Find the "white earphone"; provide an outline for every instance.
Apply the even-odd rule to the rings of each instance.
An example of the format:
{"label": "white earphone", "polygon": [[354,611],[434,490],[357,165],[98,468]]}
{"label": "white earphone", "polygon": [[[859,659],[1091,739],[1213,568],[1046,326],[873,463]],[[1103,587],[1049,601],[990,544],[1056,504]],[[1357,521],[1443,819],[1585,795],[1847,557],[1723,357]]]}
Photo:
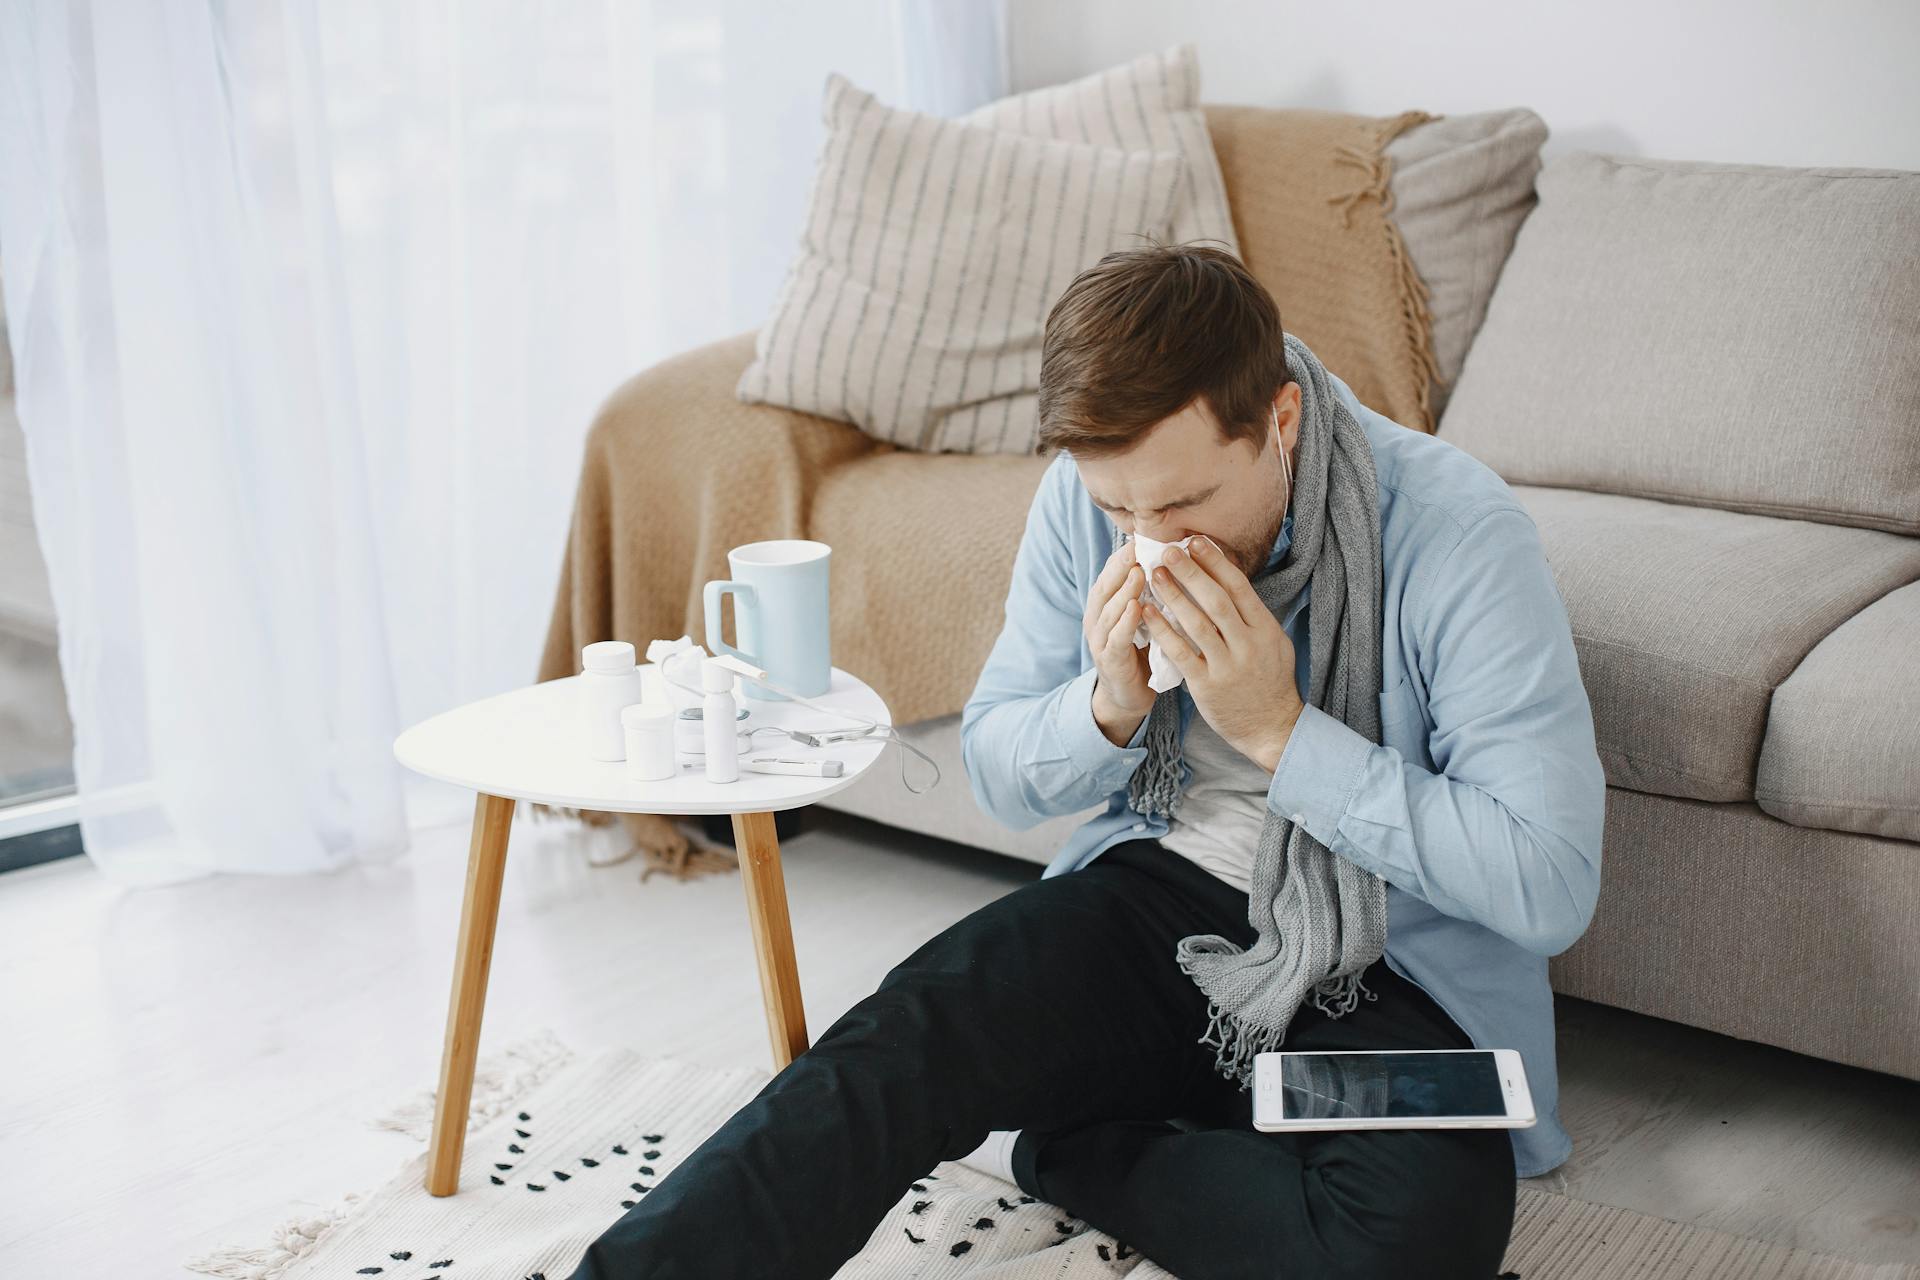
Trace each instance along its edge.
{"label": "white earphone", "polygon": [[1276,403],[1273,407],[1273,422],[1276,446],[1279,451],[1286,478],[1287,490],[1287,497],[1286,501],[1290,503],[1292,486],[1291,477],[1291,466],[1282,440],[1278,423],[1278,411]]}
{"label": "white earphone", "polygon": [[[747,739],[751,748],[753,737],[763,731],[780,733],[808,746],[823,746],[832,742],[876,738],[883,742],[893,742],[927,762],[934,771],[934,778],[927,788],[915,789],[907,779],[904,757],[901,761],[901,783],[913,794],[924,794],[938,784],[941,774],[939,766],[929,755],[901,737],[895,727],[841,710],[824,706],[777,684],[756,669],[728,658],[721,661],[735,668],[741,679],[753,681],[795,703],[825,714],[858,722],[862,727],[857,730],[821,730],[810,733],[773,725],[764,725],[736,734]],[[661,679],[685,690],[705,696],[704,687],[697,687],[669,676],[663,663],[661,667]]]}

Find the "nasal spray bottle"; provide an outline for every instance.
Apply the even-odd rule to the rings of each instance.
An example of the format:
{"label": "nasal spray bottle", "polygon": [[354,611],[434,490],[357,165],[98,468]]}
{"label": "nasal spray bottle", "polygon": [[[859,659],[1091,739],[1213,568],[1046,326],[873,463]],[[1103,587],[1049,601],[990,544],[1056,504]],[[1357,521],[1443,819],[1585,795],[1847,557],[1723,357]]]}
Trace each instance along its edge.
{"label": "nasal spray bottle", "polygon": [[705,776],[710,783],[730,783],[738,780],[739,772],[736,720],[737,712],[732,690],[736,672],[711,657],[701,662],[702,675]]}

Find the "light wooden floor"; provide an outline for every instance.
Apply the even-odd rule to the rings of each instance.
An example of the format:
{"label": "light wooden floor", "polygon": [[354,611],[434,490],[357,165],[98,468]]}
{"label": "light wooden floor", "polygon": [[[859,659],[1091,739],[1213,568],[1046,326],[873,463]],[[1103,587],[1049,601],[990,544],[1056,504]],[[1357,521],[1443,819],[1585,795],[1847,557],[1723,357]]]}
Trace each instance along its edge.
{"label": "light wooden floor", "polygon": [[[404,1136],[364,1128],[364,1119],[433,1082],[439,1052],[467,839],[460,826],[425,831],[398,864],[306,879],[224,877],[158,890],[118,892],[77,858],[0,876],[0,1275],[189,1276],[178,1260],[221,1243],[262,1241],[293,1205],[316,1206],[387,1180],[412,1148]],[[1577,1142],[1572,1161],[1536,1185],[1769,1241],[1875,1261],[1920,1261],[1920,1085],[1563,997],[1559,1003],[1563,1115]],[[738,874],[638,883],[639,860],[591,868],[587,850],[614,848],[614,833],[528,819],[522,812],[511,849],[481,1050],[545,1025],[582,1052],[610,1044],[715,1063],[771,1067]],[[809,830],[786,843],[784,862],[810,1032],[817,1035],[926,937],[1040,873],[1037,865],[926,839],[815,808]]]}

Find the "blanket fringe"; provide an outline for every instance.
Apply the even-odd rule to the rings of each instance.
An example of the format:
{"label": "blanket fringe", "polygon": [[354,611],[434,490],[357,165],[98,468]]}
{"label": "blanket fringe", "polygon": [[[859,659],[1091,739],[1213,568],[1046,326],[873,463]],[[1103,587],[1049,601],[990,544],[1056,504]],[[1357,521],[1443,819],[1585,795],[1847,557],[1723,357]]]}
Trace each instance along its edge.
{"label": "blanket fringe", "polygon": [[[275,1280],[363,1205],[365,1195],[350,1191],[333,1205],[289,1218],[273,1230],[270,1243],[264,1246],[223,1246],[183,1262],[186,1269],[227,1280]],[[573,1050],[544,1028],[494,1053],[482,1055],[476,1065],[473,1103],[469,1115],[469,1131],[479,1127],[512,1106],[576,1057]],[[388,1113],[368,1122],[369,1127],[397,1131],[424,1142],[430,1138],[435,1091],[428,1090],[393,1107]]]}
{"label": "blanket fringe", "polygon": [[564,819],[577,820],[596,827],[611,825],[619,815],[608,811],[589,810],[540,802],[528,801],[525,805],[536,821]]}
{"label": "blanket fringe", "polygon": [[640,854],[646,867],[640,877],[643,882],[658,870],[682,881],[739,870],[737,856],[732,849],[710,843],[700,833],[696,825],[684,816],[610,812],[528,801],[527,806],[535,822],[575,820],[598,829],[621,821],[633,845],[611,857],[592,858],[591,865],[598,867],[614,866]]}
{"label": "blanket fringe", "polygon": [[1386,154],[1385,146],[1406,129],[1440,118],[1419,110],[1410,110],[1380,122],[1370,151],[1346,144],[1336,149],[1336,160],[1360,170],[1361,178],[1357,186],[1328,199],[1343,212],[1343,225],[1350,226],[1354,210],[1361,200],[1373,199],[1379,206],[1396,277],[1399,312],[1416,373],[1418,422],[1411,424],[1429,435],[1434,433],[1433,390],[1436,383],[1445,383],[1432,343],[1431,293],[1421,278],[1396,221],[1391,216],[1393,195],[1390,184],[1392,162]]}

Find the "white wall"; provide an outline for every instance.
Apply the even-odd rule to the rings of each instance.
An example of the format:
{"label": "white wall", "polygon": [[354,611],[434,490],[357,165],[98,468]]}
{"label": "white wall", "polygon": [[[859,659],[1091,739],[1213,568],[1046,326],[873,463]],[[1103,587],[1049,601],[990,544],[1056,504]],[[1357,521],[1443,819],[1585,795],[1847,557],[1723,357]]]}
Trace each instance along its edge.
{"label": "white wall", "polygon": [[1203,102],[1309,107],[1384,115],[1415,108],[1443,115],[1525,105],[1540,114],[1551,130],[1542,154],[1581,149],[1659,157],[1769,164],[1920,168],[1920,0],[1838,0],[1820,4],[1770,0],[1617,0],[1583,3],[1499,4],[1490,0],[1276,3],[1266,0],[1010,0],[1011,66],[1014,92],[1065,81],[1187,39],[1199,47]]}
{"label": "white wall", "polygon": [[[724,156],[718,166],[727,191],[728,309],[724,319],[682,344],[758,326],[765,318],[796,250],[825,130],[821,118],[826,74],[834,70],[891,106],[953,116],[1007,93],[1003,0],[812,0],[802,5],[768,0],[723,0],[726,57],[714,93],[724,101]],[[684,266],[689,282],[711,269],[696,257]]]}

